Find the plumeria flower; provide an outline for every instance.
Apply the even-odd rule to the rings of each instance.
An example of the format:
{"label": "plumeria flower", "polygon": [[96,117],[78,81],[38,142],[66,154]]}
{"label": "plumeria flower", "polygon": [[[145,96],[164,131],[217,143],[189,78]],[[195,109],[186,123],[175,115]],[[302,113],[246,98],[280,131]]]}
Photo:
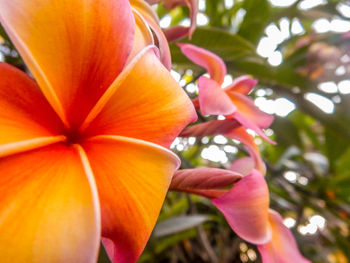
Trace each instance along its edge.
{"label": "plumeria flower", "polygon": [[235,119],[245,127],[254,131],[268,142],[273,143],[265,134],[262,129],[268,128],[271,124],[273,120],[273,116],[265,113],[255,106],[253,101],[246,96],[253,88],[257,84],[257,80],[253,79],[248,76],[243,76],[235,79],[231,85],[223,89],[221,86],[223,84],[224,78],[227,72],[226,67],[222,59],[208,50],[189,44],[178,44],[183,54],[192,61],[207,70],[210,76],[210,78],[203,76],[200,77],[198,82],[199,94],[198,99],[200,110],[203,115],[223,115],[228,119]]}
{"label": "plumeria flower", "polygon": [[[293,263],[297,262],[306,263],[310,262],[301,255],[291,231],[284,225],[281,216],[276,212],[269,208],[269,197],[268,188],[263,175],[258,171],[253,169],[246,175],[240,174],[240,172],[247,173],[247,168],[245,165],[241,166],[237,163],[228,170],[211,168],[200,168],[179,170],[175,174],[170,187],[171,190],[196,194],[211,199],[212,203],[221,211],[233,231],[239,236],[246,241],[256,245],[262,257],[263,263]],[[244,169],[231,170],[239,167]],[[238,158],[238,162],[243,161]],[[248,161],[244,159],[244,164]],[[226,188],[231,186],[231,190]]]}
{"label": "plumeria flower", "polygon": [[36,81],[21,71],[7,64],[0,63],[0,229],[1,262],[95,262],[97,258],[101,237],[113,262],[127,263],[136,261],[143,249],[153,228],[171,180],[172,175],[179,165],[179,159],[167,149],[183,127],[196,118],[192,103],[159,60],[149,32],[140,17],[134,16],[128,0],[0,0],[0,21],[18,50]]}

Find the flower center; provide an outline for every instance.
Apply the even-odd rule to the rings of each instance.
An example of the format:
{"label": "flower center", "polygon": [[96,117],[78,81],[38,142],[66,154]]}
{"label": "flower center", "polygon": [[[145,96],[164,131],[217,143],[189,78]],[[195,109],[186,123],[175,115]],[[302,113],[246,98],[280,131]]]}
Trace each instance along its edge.
{"label": "flower center", "polygon": [[67,137],[66,143],[69,144],[76,144],[82,141],[82,137],[80,133],[77,129],[70,129],[72,130],[67,130],[65,133],[66,139]]}

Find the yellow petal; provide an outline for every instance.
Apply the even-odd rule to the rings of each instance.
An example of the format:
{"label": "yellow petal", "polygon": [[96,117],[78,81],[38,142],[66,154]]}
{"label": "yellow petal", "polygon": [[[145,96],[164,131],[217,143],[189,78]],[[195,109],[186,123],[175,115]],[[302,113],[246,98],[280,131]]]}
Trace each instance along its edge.
{"label": "yellow petal", "polygon": [[135,56],[143,49],[147,46],[149,45],[153,45],[154,41],[152,33],[150,28],[145,20],[142,16],[137,10],[133,9],[133,12],[135,20],[135,30],[132,50],[127,61],[127,64],[132,61]]}
{"label": "yellow petal", "polygon": [[159,146],[139,140],[118,136],[97,136],[87,140],[83,145],[95,176],[101,203],[102,229],[102,236],[112,240],[114,245],[114,249],[108,249],[113,262],[131,263],[136,261],[145,246],[151,232],[155,224],[171,180],[174,170],[176,170],[179,164],[179,159],[171,152]]}
{"label": "yellow petal", "polygon": [[11,156],[0,159],[0,193],[1,197],[0,206],[0,226],[1,230],[0,243],[1,262],[6,263],[50,262],[81,263],[95,262],[98,254],[100,235],[100,218],[98,201],[96,197],[96,189],[86,176],[83,165],[77,152],[73,147],[69,147],[62,144],[57,144],[36,150]]}

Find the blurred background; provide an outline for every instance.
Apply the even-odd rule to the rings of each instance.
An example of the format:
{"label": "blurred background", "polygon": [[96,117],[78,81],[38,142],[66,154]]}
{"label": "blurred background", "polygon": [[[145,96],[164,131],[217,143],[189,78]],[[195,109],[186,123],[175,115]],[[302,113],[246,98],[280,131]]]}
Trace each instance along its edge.
{"label": "blurred background", "polygon": [[[273,126],[265,132],[277,142],[277,146],[270,145],[255,136],[255,141],[259,146],[268,169],[266,178],[270,189],[271,206],[283,216],[285,225],[292,230],[303,254],[313,262],[345,263],[350,261],[350,71],[350,1],[301,0],[199,0],[198,26],[191,40],[185,38],[180,41],[194,44],[216,53],[224,59],[228,70],[224,85],[229,85],[235,77],[248,73],[260,81],[250,95],[260,109],[275,116]],[[219,211],[207,199],[189,194],[169,192],[157,225],[139,262],[223,262],[260,262],[257,250],[234,234]],[[202,166],[228,168],[235,159],[246,155],[246,151],[238,142],[219,135],[214,137],[176,139],[170,148],[182,158],[182,169]],[[196,79],[205,72],[184,57],[173,42],[171,48],[173,63],[172,75],[193,99],[197,96]],[[154,7],[160,18],[160,27],[167,28],[177,24],[190,26],[188,7],[179,7],[169,10],[160,4]],[[25,70],[23,62],[0,27],[0,59]],[[99,262],[108,262],[103,250]],[[200,116],[200,121],[209,120],[204,116]]]}

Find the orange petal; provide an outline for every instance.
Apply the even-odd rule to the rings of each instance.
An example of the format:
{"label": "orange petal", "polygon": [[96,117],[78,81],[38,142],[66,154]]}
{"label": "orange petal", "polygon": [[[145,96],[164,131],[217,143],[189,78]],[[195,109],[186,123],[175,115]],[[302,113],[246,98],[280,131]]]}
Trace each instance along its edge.
{"label": "orange petal", "polygon": [[281,216],[275,211],[270,209],[269,214],[269,219],[272,230],[272,238],[269,243],[257,246],[261,255],[263,263],[310,263],[312,262],[303,257],[299,251],[297,244],[290,230],[283,224],[283,220]]}
{"label": "orange petal", "polygon": [[128,0],[110,1],[106,0],[13,0],[0,0],[0,21],[36,79],[44,94],[65,123],[74,127],[79,125],[88,112],[121,71],[132,48],[134,25],[133,18]]}
{"label": "orange petal", "polygon": [[51,146],[28,152],[7,157],[0,158],[0,193],[1,197],[0,208],[0,226],[1,230],[0,243],[1,262],[5,263],[48,262],[82,263],[93,262],[97,260],[100,238],[100,215],[96,189],[91,178],[87,178],[79,156],[75,149],[61,144]]}
{"label": "orange petal", "polygon": [[154,21],[154,22],[159,23],[159,19],[157,15],[150,5],[146,1],[142,0],[129,0],[132,7],[136,9],[144,17],[148,17]]}
{"label": "orange petal", "polygon": [[160,58],[164,66],[170,71],[172,64],[171,59],[171,55],[169,45],[166,37],[164,33],[158,24],[152,20],[146,18],[146,19],[154,33],[157,39],[158,44],[160,53]]}
{"label": "orange petal", "polygon": [[185,44],[179,43],[178,45],[185,56],[192,61],[200,66],[205,68],[208,72],[211,78],[217,82],[220,86],[222,84],[227,71],[224,61],[220,57],[213,53],[205,49],[189,44]]}
{"label": "orange petal", "polygon": [[143,53],[138,55],[133,62],[131,62],[121,75],[102,98],[88,117],[85,123],[86,131],[86,135],[95,135],[104,134],[125,136],[144,140],[156,143],[165,146],[169,146],[174,139],[185,126],[196,118],[196,114],[192,104],[186,94],[171,76],[169,72],[162,65],[152,50],[145,50]]}
{"label": "orange petal", "polygon": [[[46,144],[52,141],[62,140],[62,137],[57,137],[62,133],[63,127],[61,121],[48,103],[35,82],[24,73],[10,65],[4,63],[0,63],[0,156],[9,153],[10,147],[15,152],[20,148],[29,142],[40,143]],[[46,142],[43,142],[43,137]]]}
{"label": "orange petal", "polygon": [[169,47],[167,39],[165,35],[159,25],[159,20],[157,14],[153,11],[152,7],[143,0],[130,0],[130,2],[133,8],[137,10],[142,16],[148,24],[153,31],[157,39],[158,44],[160,51],[160,58],[164,66],[169,70],[171,69],[171,56]]}
{"label": "orange petal", "polygon": [[217,198],[212,200],[213,204],[222,212],[230,226],[236,233],[238,235],[245,240],[254,244],[263,244],[267,242],[271,239],[271,232],[268,220],[269,195],[268,188],[263,176],[262,176],[257,170],[253,170],[251,174],[244,177],[241,180],[234,184],[233,188],[227,193]]}
{"label": "orange petal", "polygon": [[150,28],[145,20],[142,16],[137,10],[133,9],[133,12],[135,20],[135,30],[133,42],[133,47],[131,53],[128,58],[127,63],[127,64],[130,63],[137,54],[148,45],[153,45],[154,41],[151,29]]}
{"label": "orange petal", "polygon": [[119,136],[97,136],[86,141],[83,145],[88,157],[95,176],[101,202],[102,224],[102,236],[114,241],[114,249],[107,249],[110,255],[114,255],[113,262],[124,263],[128,263],[135,262],[142,252],[156,221],[170,183],[173,172],[179,166],[179,159],[171,152],[157,145],[143,141]]}

